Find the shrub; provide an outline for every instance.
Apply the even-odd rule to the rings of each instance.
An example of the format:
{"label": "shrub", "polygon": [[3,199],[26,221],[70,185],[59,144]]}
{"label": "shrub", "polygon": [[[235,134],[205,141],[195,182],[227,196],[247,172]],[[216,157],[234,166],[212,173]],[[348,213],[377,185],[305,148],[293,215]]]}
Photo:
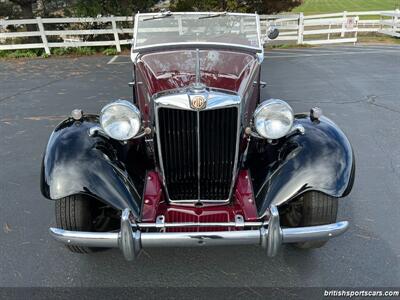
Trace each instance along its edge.
{"label": "shrub", "polygon": [[1,57],[10,58],[30,58],[37,57],[37,52],[32,50],[17,50],[15,51],[10,51],[3,56]]}
{"label": "shrub", "polygon": [[96,52],[93,48],[87,47],[79,47],[74,49],[75,51],[73,52],[77,55],[83,56],[86,55],[92,55],[96,53]]}
{"label": "shrub", "polygon": [[51,50],[52,54],[59,56],[64,55],[70,54],[71,53],[73,48],[55,48]]}
{"label": "shrub", "polygon": [[102,51],[103,56],[104,55],[111,56],[117,55],[118,52],[117,51],[115,48],[108,48]]}

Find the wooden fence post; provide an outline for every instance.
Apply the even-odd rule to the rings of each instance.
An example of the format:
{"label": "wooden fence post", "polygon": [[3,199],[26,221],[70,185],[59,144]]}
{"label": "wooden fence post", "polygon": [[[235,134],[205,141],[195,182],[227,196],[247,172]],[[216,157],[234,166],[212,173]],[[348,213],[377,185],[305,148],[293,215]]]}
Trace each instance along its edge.
{"label": "wooden fence post", "polygon": [[394,14],[393,21],[393,28],[392,28],[394,33],[398,32],[397,31],[397,24],[399,20],[400,13],[400,9],[396,9]]}
{"label": "wooden fence post", "polygon": [[114,37],[116,47],[117,51],[117,52],[121,52],[121,49],[119,37],[116,24],[115,18],[116,17],[112,16],[112,21],[111,19],[112,26]]}
{"label": "wooden fence post", "polygon": [[304,26],[304,15],[301,11],[301,13],[299,13],[298,26],[298,35],[297,44],[303,44],[303,40]]}
{"label": "wooden fence post", "polygon": [[330,40],[330,32],[332,25],[330,22],[329,27],[329,31],[327,39]]}
{"label": "wooden fence post", "polygon": [[356,16],[355,21],[355,40],[354,45],[357,43],[358,39],[358,28],[359,20],[359,16]]}
{"label": "wooden fence post", "polygon": [[347,11],[344,11],[343,14],[343,20],[342,24],[341,37],[345,37],[346,28],[347,16]]}
{"label": "wooden fence post", "polygon": [[40,32],[43,45],[46,54],[49,55],[51,54],[50,51],[48,44],[47,37],[45,33],[43,22],[40,16],[36,18],[38,26]]}

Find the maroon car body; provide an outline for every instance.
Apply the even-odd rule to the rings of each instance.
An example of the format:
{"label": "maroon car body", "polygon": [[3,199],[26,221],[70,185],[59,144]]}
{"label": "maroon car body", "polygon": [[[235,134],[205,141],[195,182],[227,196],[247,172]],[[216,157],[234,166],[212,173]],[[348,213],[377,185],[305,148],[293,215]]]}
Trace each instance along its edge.
{"label": "maroon car body", "polygon": [[[152,117],[151,113],[152,99],[163,92],[184,89],[195,84],[196,49],[179,49],[168,51],[157,51],[143,54],[136,57],[135,70],[137,105],[143,113],[144,123],[151,124]],[[156,215],[165,215],[165,222],[227,222],[234,221],[235,214],[244,215],[246,220],[256,221],[258,217],[252,190],[252,185],[248,171],[239,172],[235,192],[234,201],[229,205],[204,204],[200,207],[190,207],[179,205],[167,205],[163,195],[159,193],[158,186],[162,187],[159,177],[154,172],[151,182],[157,182],[155,190],[151,190],[151,183],[147,183],[144,195],[145,200],[142,212],[142,221],[155,221]],[[259,62],[256,55],[250,53],[219,49],[201,49],[199,53],[201,72],[201,81],[206,87],[227,91],[238,94],[241,98],[246,99],[245,112],[250,112],[254,110],[259,100],[260,92],[259,84],[253,84],[259,82],[260,72]],[[248,124],[251,115],[243,113],[243,121]],[[241,155],[246,147],[247,142],[245,138],[239,153]],[[207,227],[202,230],[211,231],[218,230],[218,227]],[[157,195],[157,200],[150,200],[152,194]],[[199,231],[201,228],[190,228],[190,231]],[[184,228],[174,228],[173,231],[180,230],[187,230]],[[220,230],[228,229],[221,226]]]}
{"label": "maroon car body", "polygon": [[[322,115],[319,109],[312,109],[310,114],[294,114],[289,105],[281,100],[261,101],[261,88],[265,85],[261,80],[261,70],[264,57],[263,40],[258,16],[249,14],[203,13],[168,13],[157,14],[137,14],[135,21],[134,40],[131,55],[133,66],[133,96],[131,101],[119,100],[104,107],[100,116],[84,114],[77,110],[57,127],[50,138],[43,160],[41,189],[44,196],[56,201],[56,218],[58,227],[49,229],[52,235],[76,252],[88,251],[93,247],[120,247],[128,261],[134,259],[145,247],[216,245],[261,244],[270,256],[275,255],[282,243],[299,243],[303,245],[319,245],[347,230],[348,222],[336,222],[337,199],[350,193],[354,181],[355,163],[352,148],[344,133],[330,120]],[[316,223],[307,223],[305,205],[328,205],[332,215]],[[81,223],[74,225],[65,209],[77,216]]]}

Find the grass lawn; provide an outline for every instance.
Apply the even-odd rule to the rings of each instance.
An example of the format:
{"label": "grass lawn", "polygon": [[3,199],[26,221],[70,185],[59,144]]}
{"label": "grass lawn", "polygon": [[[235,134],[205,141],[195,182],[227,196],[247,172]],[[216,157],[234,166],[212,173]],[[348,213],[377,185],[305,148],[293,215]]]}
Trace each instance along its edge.
{"label": "grass lawn", "polygon": [[400,0],[304,0],[304,3],[300,6],[294,9],[293,12],[303,12],[307,15],[314,14],[319,14],[339,12],[348,11],[362,11],[385,10],[392,10],[400,7]]}

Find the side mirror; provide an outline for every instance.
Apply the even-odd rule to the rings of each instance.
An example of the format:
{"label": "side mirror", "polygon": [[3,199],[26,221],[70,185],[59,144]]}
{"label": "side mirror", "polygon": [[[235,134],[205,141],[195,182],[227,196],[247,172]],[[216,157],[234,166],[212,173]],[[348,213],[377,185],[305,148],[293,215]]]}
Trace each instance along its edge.
{"label": "side mirror", "polygon": [[269,28],[267,32],[267,37],[272,40],[277,38],[279,36],[279,32],[278,28],[272,26],[270,27]]}

